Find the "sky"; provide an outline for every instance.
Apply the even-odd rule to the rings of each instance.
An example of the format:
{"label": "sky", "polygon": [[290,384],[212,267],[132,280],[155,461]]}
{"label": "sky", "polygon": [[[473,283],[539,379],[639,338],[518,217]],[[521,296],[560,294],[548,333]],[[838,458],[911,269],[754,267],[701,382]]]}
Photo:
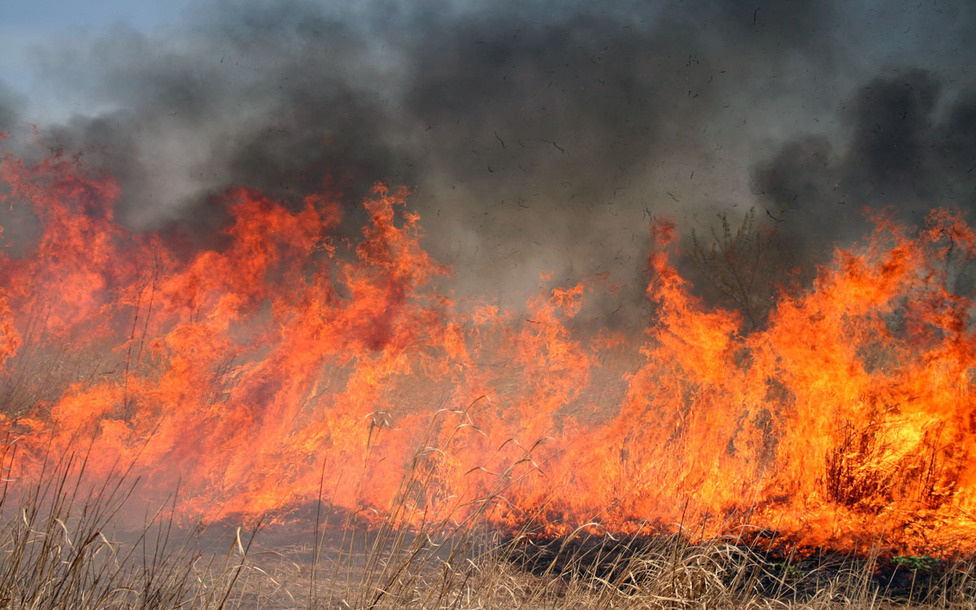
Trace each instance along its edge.
{"label": "sky", "polygon": [[[149,31],[167,24],[174,24],[192,3],[185,0],[175,0],[168,2],[127,1],[119,0],[81,3],[61,0],[0,0],[0,79],[24,94],[42,85],[31,57],[35,51],[64,36],[86,31],[101,31],[120,26]],[[46,99],[38,92],[29,98],[37,119],[48,117],[64,117],[71,112],[71,107],[60,103],[55,99]],[[78,106],[76,111],[81,112],[83,108]]]}
{"label": "sky", "polygon": [[421,213],[429,248],[438,259],[454,266],[458,291],[486,293],[511,306],[538,288],[540,272],[563,282],[608,270],[639,286],[651,218],[674,217],[683,233],[709,234],[720,213],[739,219],[751,209],[776,226],[798,259],[814,264],[864,232],[863,208],[889,208],[908,222],[920,222],[930,208],[947,205],[970,210],[976,202],[976,6],[969,0],[856,1],[804,0],[521,1],[469,2],[454,0],[335,2],[70,2],[0,0],[0,129],[13,133],[6,146],[29,156],[35,125],[45,145],[77,151],[121,181],[120,218],[135,230],[153,230],[177,223],[205,232],[220,228],[205,202],[229,186],[250,186],[287,200],[336,184],[346,200],[351,234],[360,220],[358,202],[376,181],[412,188],[411,206]]}

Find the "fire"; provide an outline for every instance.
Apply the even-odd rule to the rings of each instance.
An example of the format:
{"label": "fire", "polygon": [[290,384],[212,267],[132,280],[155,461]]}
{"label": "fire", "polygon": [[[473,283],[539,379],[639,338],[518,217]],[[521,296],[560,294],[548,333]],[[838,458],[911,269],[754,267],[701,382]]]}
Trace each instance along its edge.
{"label": "fire", "polygon": [[606,277],[541,290],[520,314],[455,296],[443,288],[451,271],[424,252],[420,219],[406,207],[407,193],[378,186],[363,204],[370,220],[355,244],[336,237],[342,210],[329,194],[306,198],[302,206],[280,203],[251,190],[231,189],[218,201],[228,220],[221,236],[203,247],[173,234],[133,234],[112,216],[120,192],[113,179],[57,154],[33,166],[7,155],[0,172],[6,206],[27,210],[37,226],[4,239],[29,241],[22,252],[0,254],[0,357],[4,405],[0,427],[28,458],[19,476],[33,476],[32,460],[90,447],[88,473],[105,476],[125,465],[162,496],[179,486],[184,514],[209,520],[286,511],[319,500],[364,516],[402,510],[406,523],[482,514],[502,528],[534,523],[558,534],[582,526],[618,534],[685,527],[707,537],[738,531],[746,524],[779,532],[797,543],[861,551],[878,542],[903,552],[962,553],[976,546],[976,343],[971,297],[953,286],[976,252],[976,234],[956,213],[937,210],[920,232],[881,218],[865,245],[837,252],[808,291],[780,296],[765,326],[747,332],[738,313],[705,306],[672,264],[677,228],[664,222],[653,226],[647,295],[650,324],[638,338],[576,324],[589,294],[607,287]]}

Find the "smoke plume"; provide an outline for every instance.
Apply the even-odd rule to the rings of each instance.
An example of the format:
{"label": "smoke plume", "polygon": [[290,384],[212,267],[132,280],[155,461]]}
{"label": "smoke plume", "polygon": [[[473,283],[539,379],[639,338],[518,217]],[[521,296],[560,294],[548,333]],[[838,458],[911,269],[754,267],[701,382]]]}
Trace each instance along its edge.
{"label": "smoke plume", "polygon": [[[893,206],[912,218],[937,205],[971,206],[976,167],[976,102],[965,66],[975,53],[966,29],[976,21],[967,2],[950,2],[903,12],[824,0],[744,3],[726,0],[655,3],[518,2],[466,3],[442,0],[415,3],[215,2],[191,10],[180,25],[146,33],[119,26],[107,32],[70,35],[37,49],[36,69],[85,111],[41,130],[45,144],[83,153],[90,164],[104,168],[121,182],[120,218],[138,230],[156,229],[176,223],[207,234],[223,222],[207,202],[229,186],[253,186],[275,197],[295,201],[324,187],[344,198],[350,227],[360,226],[358,201],[376,181],[414,188],[411,205],[421,213],[432,254],[455,267],[457,289],[496,296],[505,304],[521,303],[545,270],[558,280],[611,270],[626,284],[641,272],[648,220],[653,216],[676,216],[684,226],[707,232],[721,210],[739,218],[756,205],[792,239],[799,256],[818,261],[827,244],[862,232],[861,207]],[[11,94],[0,90],[0,130],[18,120]],[[909,36],[891,34],[904,26],[914,27]]]}

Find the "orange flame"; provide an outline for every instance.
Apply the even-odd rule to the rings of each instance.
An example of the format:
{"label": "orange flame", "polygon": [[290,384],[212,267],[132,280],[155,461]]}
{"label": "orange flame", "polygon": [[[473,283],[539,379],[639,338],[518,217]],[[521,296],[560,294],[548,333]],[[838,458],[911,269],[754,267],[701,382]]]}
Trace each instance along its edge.
{"label": "orange flame", "polygon": [[502,528],[538,519],[550,533],[565,533],[584,523],[613,533],[694,526],[700,535],[718,535],[748,524],[781,532],[800,544],[861,550],[880,541],[901,552],[963,553],[976,544],[976,410],[974,406],[976,347],[971,298],[952,288],[960,268],[976,256],[976,235],[956,213],[935,211],[925,230],[913,231],[882,218],[864,247],[838,251],[807,292],[781,295],[765,327],[746,333],[737,313],[705,307],[670,261],[677,230],[666,222],[653,226],[647,294],[652,321],[639,344],[618,332],[586,332],[574,320],[605,278],[545,290],[528,303],[524,318],[486,302],[457,301],[437,287],[451,272],[424,252],[419,217],[405,209],[406,192],[376,187],[364,205],[370,220],[354,247],[335,239],[341,209],[327,196],[310,197],[297,209],[245,189],[230,190],[220,200],[230,219],[217,245],[188,250],[169,235],[131,233],[112,217],[119,191],[112,178],[87,171],[78,160],[55,155],[32,167],[8,155],[0,167],[6,205],[27,209],[39,225],[23,255],[0,254],[0,356],[5,404],[0,425],[34,456],[91,443],[90,473],[100,475],[128,462],[161,495],[180,484],[186,514],[211,519],[286,510],[316,500],[324,472],[326,499],[337,508],[384,513],[406,503],[413,509],[404,519],[461,518],[490,500],[489,516]]}

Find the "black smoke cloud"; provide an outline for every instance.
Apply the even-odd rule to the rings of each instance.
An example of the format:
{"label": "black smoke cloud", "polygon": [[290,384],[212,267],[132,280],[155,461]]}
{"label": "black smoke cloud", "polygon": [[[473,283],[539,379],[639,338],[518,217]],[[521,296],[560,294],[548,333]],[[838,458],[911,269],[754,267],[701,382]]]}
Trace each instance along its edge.
{"label": "black smoke cloud", "polygon": [[917,68],[878,77],[861,86],[844,107],[844,140],[836,148],[825,137],[808,135],[787,143],[768,161],[756,167],[754,186],[758,194],[796,236],[798,245],[812,249],[821,258],[835,241],[853,239],[866,229],[863,207],[889,210],[904,221],[920,223],[933,206],[947,206],[971,212],[976,204],[976,90],[962,93],[948,91],[934,73]]}
{"label": "black smoke cloud", "polygon": [[[219,2],[195,8],[180,26],[146,34],[119,27],[105,34],[77,35],[37,51],[42,74],[89,110],[42,132],[46,142],[76,151],[119,178],[123,189],[120,217],[138,230],[178,223],[211,232],[221,223],[206,202],[229,186],[250,186],[292,201],[328,182],[346,198],[350,228],[359,223],[357,202],[376,181],[412,186],[434,256],[456,266],[458,290],[497,296],[513,306],[535,289],[539,271],[553,271],[558,281],[611,269],[638,288],[649,217],[676,214],[685,225],[707,225],[718,210],[764,205],[777,217],[784,207],[829,232],[838,224],[836,206],[876,202],[885,189],[903,198],[965,193],[974,114],[946,83],[945,73],[906,72],[911,92],[885,77],[863,87],[879,68],[853,67],[852,54],[867,47],[894,62],[905,51],[890,36],[909,16],[875,16],[871,7],[829,1],[701,0],[662,2],[398,2],[390,0],[347,4],[303,2]],[[946,23],[954,23],[967,46],[964,26],[973,17],[965,2],[949,3],[930,16],[910,15],[919,48],[937,36],[948,40]],[[809,115],[838,125],[831,133],[798,137]],[[778,142],[779,151],[763,156],[769,141]],[[861,30],[874,20],[885,28]],[[853,100],[846,110],[836,100]],[[971,45],[958,53],[971,58]]]}

